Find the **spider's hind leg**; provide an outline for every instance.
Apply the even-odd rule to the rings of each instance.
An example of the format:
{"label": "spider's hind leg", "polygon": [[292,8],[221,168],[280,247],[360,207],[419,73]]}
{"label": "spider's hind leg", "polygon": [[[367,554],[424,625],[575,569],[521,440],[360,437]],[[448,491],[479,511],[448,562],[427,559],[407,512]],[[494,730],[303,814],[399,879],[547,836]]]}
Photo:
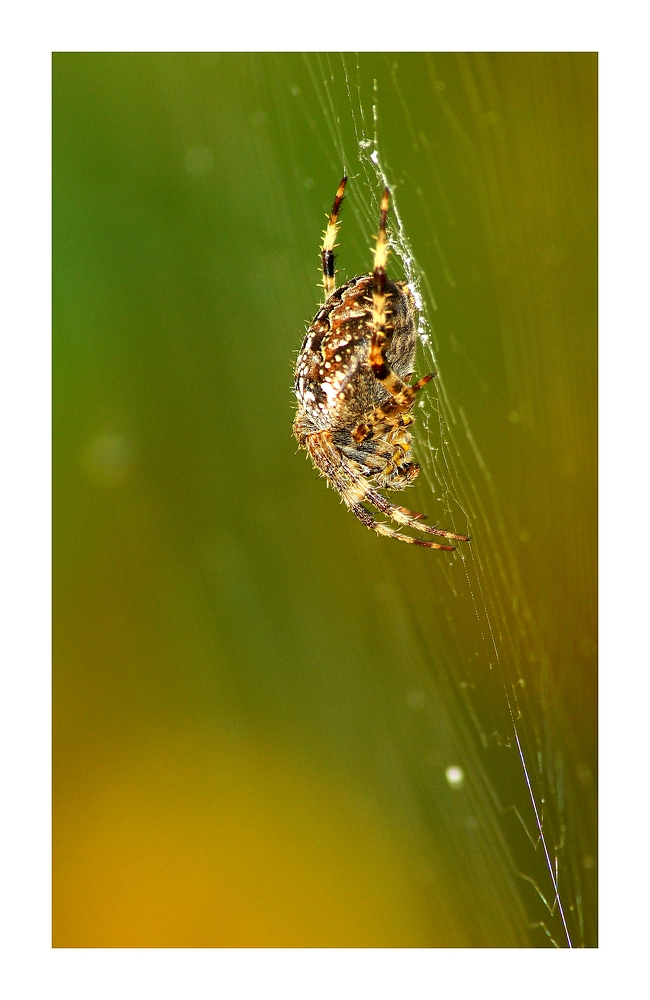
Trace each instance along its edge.
{"label": "spider's hind leg", "polygon": [[351,434],[353,445],[343,446],[341,450],[347,460],[359,468],[367,487],[362,499],[399,524],[431,534],[460,541],[469,541],[469,537],[422,524],[423,514],[392,503],[374,488],[369,480],[380,488],[392,490],[402,490],[409,486],[420,471],[420,467],[409,460],[411,455],[411,436],[407,429],[413,422],[413,415],[393,411],[390,416],[383,416],[382,407],[378,407],[365,424],[359,424]]}
{"label": "spider's hind leg", "polygon": [[377,533],[403,542],[433,549],[448,551],[455,551],[455,546],[435,543],[430,541],[402,534],[384,522],[376,521],[368,511],[360,504],[352,505],[345,500],[351,511],[364,525]]}
{"label": "spider's hind leg", "polygon": [[[384,522],[377,521],[362,504],[368,501],[380,509],[373,496],[384,502],[387,510],[400,510],[392,505],[372,489],[368,480],[364,475],[353,469],[333,443],[330,431],[322,431],[307,436],[305,446],[316,466],[340,494],[345,504],[364,525],[377,533],[406,543],[434,549],[452,551],[454,547],[402,534]],[[403,518],[400,523],[430,531],[413,520],[408,522]],[[400,520],[388,512],[394,521]]]}
{"label": "spider's hind leg", "polygon": [[414,529],[438,536],[459,541],[471,541],[469,536],[458,534],[421,523],[420,518],[424,517],[424,515],[390,503],[385,497],[374,489],[370,489],[366,497],[367,502],[373,505],[376,509],[390,517],[395,522]]}

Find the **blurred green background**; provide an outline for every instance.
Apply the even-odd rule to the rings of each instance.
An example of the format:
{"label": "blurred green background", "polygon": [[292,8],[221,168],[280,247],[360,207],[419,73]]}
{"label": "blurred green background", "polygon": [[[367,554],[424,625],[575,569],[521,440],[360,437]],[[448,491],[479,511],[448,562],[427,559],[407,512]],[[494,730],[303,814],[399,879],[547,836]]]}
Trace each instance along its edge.
{"label": "blurred green background", "polygon": [[[54,526],[54,945],[63,947],[376,946],[595,946],[596,941],[596,500],[597,62],[594,54],[387,55],[211,54],[58,54],[53,59]],[[344,167],[351,175],[337,262],[343,278],[369,270],[378,184],[358,139],[373,135],[374,104],[381,154],[408,239],[423,272],[438,373],[416,439],[425,473],[404,502],[445,526],[472,533],[471,547],[452,555],[398,545],[364,530],[317,476],[291,438],[293,359],[319,301],[318,248],[325,217]],[[432,369],[423,352],[417,371]]]}

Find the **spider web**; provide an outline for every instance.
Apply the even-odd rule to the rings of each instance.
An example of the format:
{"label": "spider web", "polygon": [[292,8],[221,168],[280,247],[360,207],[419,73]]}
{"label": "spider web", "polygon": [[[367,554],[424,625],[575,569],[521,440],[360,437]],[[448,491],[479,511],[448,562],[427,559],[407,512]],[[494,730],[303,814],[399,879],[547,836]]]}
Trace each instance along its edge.
{"label": "spider web", "polygon": [[[585,943],[579,844],[567,835],[567,796],[571,795],[558,728],[562,725],[553,696],[547,655],[517,569],[517,559],[499,501],[499,493],[462,403],[451,398],[438,357],[440,348],[431,318],[437,307],[432,283],[416,258],[400,208],[400,188],[410,180],[387,160],[382,132],[384,100],[401,108],[402,142],[422,146],[422,136],[401,89],[397,66],[385,56],[382,76],[369,76],[361,58],[350,55],[306,55],[305,67],[320,107],[322,122],[305,117],[315,135],[326,130],[328,142],[322,142],[323,159],[331,164],[333,177],[349,174],[345,220],[346,259],[371,261],[369,247],[377,226],[380,192],[385,185],[391,189],[391,248],[420,305],[419,336],[426,361],[424,369],[438,373],[419,405],[416,444],[430,512],[434,499],[440,512],[436,519],[444,527],[473,536],[469,546],[460,545],[450,560],[439,560],[434,572],[445,577],[449,600],[462,608],[466,619],[458,621],[458,610],[447,616],[452,646],[442,658],[452,693],[442,684],[442,697],[461,700],[462,710],[455,715],[463,768],[448,767],[447,782],[465,781],[481,829],[487,832],[480,848],[492,879],[508,886],[502,890],[533,943],[567,947]],[[417,188],[415,194],[423,217],[431,218],[432,195]],[[441,245],[434,235],[441,275],[453,286]],[[405,606],[404,615],[413,634],[418,627],[408,609],[409,599],[400,594]],[[429,59],[430,84],[436,85],[435,66]]]}

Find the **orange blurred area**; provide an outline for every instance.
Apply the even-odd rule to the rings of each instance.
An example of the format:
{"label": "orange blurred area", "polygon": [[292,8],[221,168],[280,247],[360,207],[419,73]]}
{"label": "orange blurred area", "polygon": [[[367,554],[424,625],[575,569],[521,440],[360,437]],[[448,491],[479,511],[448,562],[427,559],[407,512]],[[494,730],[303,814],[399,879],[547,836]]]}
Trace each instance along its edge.
{"label": "orange blurred area", "polygon": [[93,783],[93,795],[58,807],[55,820],[53,943],[55,947],[401,947],[446,944],[448,931],[426,925],[417,895],[405,871],[406,858],[367,802],[360,799],[350,787],[323,780],[289,759],[193,732],[143,743],[136,758],[119,760]]}

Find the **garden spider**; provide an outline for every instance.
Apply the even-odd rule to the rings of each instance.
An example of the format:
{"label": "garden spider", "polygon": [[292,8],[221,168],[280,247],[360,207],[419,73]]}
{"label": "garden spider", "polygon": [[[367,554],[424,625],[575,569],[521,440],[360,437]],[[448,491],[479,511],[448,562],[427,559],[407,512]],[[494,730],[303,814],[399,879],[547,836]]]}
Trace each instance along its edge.
{"label": "garden spider", "polygon": [[408,430],[415,418],[411,412],[418,392],[435,376],[430,373],[411,386],[417,339],[417,313],[413,294],[405,281],[391,282],[386,273],[388,250],[386,220],[389,207],[389,189],[384,189],[372,273],[356,277],[335,288],[334,250],[340,209],[347,180],[345,176],[340,182],[324,236],[321,255],[325,301],[308,329],[296,362],[294,390],[299,404],[292,429],[300,446],[306,449],[319,471],[340,494],[346,505],[362,523],[379,534],[414,545],[451,551],[456,547],[404,534],[386,522],[376,520],[363,504],[369,504],[397,524],[448,539],[467,542],[470,538],[420,523],[424,515],[390,503],[377,488],[401,490],[411,484],[419,472],[419,466],[410,461],[411,436]]}

